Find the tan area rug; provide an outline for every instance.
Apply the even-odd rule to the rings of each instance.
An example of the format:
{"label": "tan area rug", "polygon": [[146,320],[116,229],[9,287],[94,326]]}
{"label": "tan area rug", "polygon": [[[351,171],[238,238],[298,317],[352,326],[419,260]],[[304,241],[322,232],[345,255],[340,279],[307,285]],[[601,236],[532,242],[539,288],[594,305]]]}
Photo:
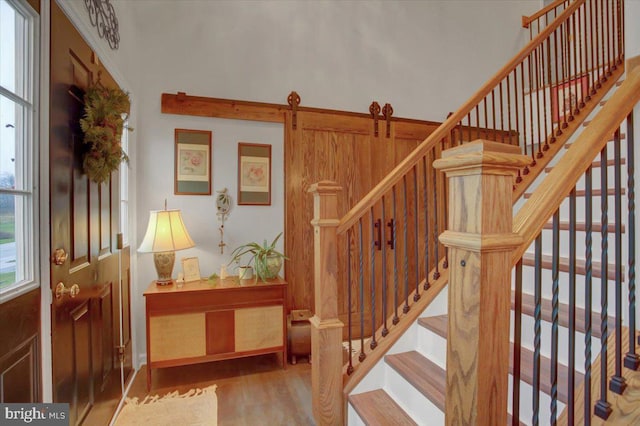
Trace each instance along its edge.
{"label": "tan area rug", "polygon": [[161,396],[148,396],[139,403],[138,398],[126,399],[125,404],[113,425],[118,426],[140,425],[153,426],[180,426],[184,425],[217,426],[217,405],[216,384],[203,389],[192,389],[181,395],[177,391]]}

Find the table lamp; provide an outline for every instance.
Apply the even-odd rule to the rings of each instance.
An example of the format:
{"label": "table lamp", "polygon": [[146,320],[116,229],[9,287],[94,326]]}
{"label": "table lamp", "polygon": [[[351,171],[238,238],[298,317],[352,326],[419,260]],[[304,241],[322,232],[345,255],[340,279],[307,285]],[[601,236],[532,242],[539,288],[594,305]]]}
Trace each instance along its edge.
{"label": "table lamp", "polygon": [[175,261],[175,251],[190,248],[196,246],[189,235],[182,219],[180,210],[168,210],[150,211],[149,221],[146,233],[143,240],[138,249],[138,252],[150,252],[154,253],[154,261],[158,277],[156,285],[168,285],[172,284],[172,273]]}

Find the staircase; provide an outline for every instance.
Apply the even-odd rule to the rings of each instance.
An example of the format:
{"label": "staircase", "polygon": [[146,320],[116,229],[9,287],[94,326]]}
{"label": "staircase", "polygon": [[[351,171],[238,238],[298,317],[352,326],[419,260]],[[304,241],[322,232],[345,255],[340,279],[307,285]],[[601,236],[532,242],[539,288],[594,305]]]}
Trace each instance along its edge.
{"label": "staircase", "polygon": [[[610,103],[603,100],[623,74],[622,40],[617,39],[623,4],[617,0],[556,1],[538,16],[531,42],[345,216],[337,218],[333,184],[321,181],[311,189],[315,199],[316,273],[316,303],[312,329],[314,415],[318,424],[457,424],[469,421],[479,424],[591,424],[607,418],[625,422],[635,418],[634,409],[621,408],[626,398],[634,398],[639,359],[634,350],[639,338],[635,328],[635,230],[623,223],[635,216],[633,179],[622,185],[623,168],[633,177],[633,162],[623,158],[634,130],[625,128],[625,118],[640,99],[640,70],[633,70]],[[480,187],[475,170],[501,187],[503,199],[493,189],[477,194],[482,218],[495,202],[495,218],[488,228],[475,215],[474,190],[459,189]],[[489,277],[469,275],[482,261],[486,244],[513,255],[490,264]],[[337,319],[336,284],[349,288],[346,305],[357,307],[344,326]],[[437,167],[455,171],[447,180],[432,165],[436,159]],[[509,290],[500,283],[511,282],[511,313],[507,329]],[[337,349],[346,340],[346,365]],[[559,88],[571,87],[575,96],[566,96]],[[470,143],[478,138],[503,144]],[[514,155],[514,144],[526,157]],[[473,320],[467,330],[461,320]],[[454,363],[447,353],[457,355]]]}
{"label": "staircase", "polygon": [[[591,239],[598,239],[591,247],[600,248],[604,229],[611,246],[615,245],[616,225],[605,220],[603,225],[599,209],[583,218],[570,217],[570,198],[560,206],[555,233],[564,234],[575,232],[577,237],[573,243],[575,251],[570,248],[568,234],[558,238],[558,255],[553,256],[551,242],[546,247],[546,253],[537,255],[534,247],[529,247],[522,261],[523,269],[520,278],[520,300],[516,311],[517,289],[513,288],[511,324],[519,317],[522,331],[520,345],[519,392],[522,403],[519,408],[519,424],[547,423],[554,411],[552,423],[558,422],[559,412],[561,424],[585,424],[582,401],[585,385],[585,369],[599,365],[594,356],[601,353],[602,328],[590,326],[584,318],[600,319],[602,298],[596,290],[590,296],[591,316],[587,315],[584,291],[572,310],[566,285],[570,270],[575,263],[575,279],[582,284],[587,279],[586,260],[572,253],[587,253],[586,232],[591,232]],[[447,304],[447,291],[446,287],[404,335],[348,397],[348,423],[372,425],[407,424],[432,425],[445,423],[444,408],[446,389],[446,346],[448,318],[446,313],[440,313]],[[559,284],[565,287],[563,292],[557,294],[556,326],[561,334],[575,333],[577,343],[589,336],[591,362],[585,363],[584,352],[576,352],[573,363],[578,368],[573,371],[568,366],[568,354],[551,356],[553,350],[548,340],[539,350],[540,356],[534,350],[536,314],[540,316],[541,334],[550,335],[554,322],[554,312],[551,291],[535,293],[536,268],[543,277],[541,281],[550,285],[554,261],[560,274]],[[607,192],[610,205],[614,206],[616,198],[620,199],[621,211],[627,212],[625,188],[615,188],[615,167],[627,166],[627,159],[621,156],[617,161],[612,157],[603,163],[599,161],[592,163],[593,181],[600,181],[604,164],[610,186],[608,191],[586,190],[584,176],[576,186],[576,195],[584,205],[586,195],[596,198]],[[640,424],[640,387],[634,389],[622,398],[612,392],[606,397],[623,405],[609,420],[621,424]],[[607,301],[616,301],[615,289],[619,284],[615,272],[625,267],[610,259],[605,268],[599,262],[591,262],[589,274],[590,280],[606,282]],[[625,382],[640,385],[637,359],[624,370]],[[620,144],[620,153],[626,153],[624,127],[617,138],[611,138],[606,145]],[[541,240],[553,241],[554,225],[551,219],[543,228]],[[510,356],[510,396],[513,389],[514,332],[512,328]],[[558,161],[556,157],[529,189],[532,193]],[[616,330],[615,315],[605,319],[609,330]],[[536,412],[528,402],[537,391],[539,395]],[[529,192],[515,205],[514,210],[520,209],[528,197]],[[607,346],[615,347],[616,337],[612,332]],[[602,251],[596,249],[591,258],[600,258]],[[624,222],[617,231],[623,236],[626,229]],[[621,326],[622,336],[630,332],[627,326]],[[573,413],[570,420],[565,408],[570,405]],[[579,141],[581,132],[577,131],[571,141]],[[554,367],[558,382],[553,383],[551,379]],[[628,324],[628,314],[622,312],[623,321]],[[616,307],[610,302],[605,307],[613,311]],[[623,347],[628,347],[628,339],[622,337]],[[635,340],[640,342],[640,334],[635,332]],[[588,408],[588,417],[591,422],[592,409]],[[514,424],[510,413],[507,423]],[[594,117],[599,113],[597,108],[590,116]],[[609,371],[608,377],[615,376],[615,371]],[[586,120],[582,126],[587,127],[591,120]],[[570,375],[574,386],[568,386]],[[598,396],[598,388],[591,393]],[[566,336],[560,346],[567,343]],[[536,303],[536,293],[541,303]]]}

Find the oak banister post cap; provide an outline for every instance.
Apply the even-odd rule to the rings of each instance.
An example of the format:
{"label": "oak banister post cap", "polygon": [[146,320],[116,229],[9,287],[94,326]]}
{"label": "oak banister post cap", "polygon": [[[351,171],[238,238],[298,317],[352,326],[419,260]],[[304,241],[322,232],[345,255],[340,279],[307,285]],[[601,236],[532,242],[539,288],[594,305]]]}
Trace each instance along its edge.
{"label": "oak banister post cap", "polygon": [[472,142],[452,148],[442,152],[442,158],[438,159],[433,162],[433,167],[445,171],[447,174],[465,172],[470,174],[474,174],[491,171],[491,174],[514,174],[523,167],[530,164],[530,157],[522,155],[519,147],[491,141],[483,140],[477,140]]}
{"label": "oak banister post cap", "polygon": [[337,183],[333,181],[327,180],[323,180],[310,185],[307,192],[311,193],[315,193],[315,192],[319,193],[334,192],[342,191],[343,188]]}

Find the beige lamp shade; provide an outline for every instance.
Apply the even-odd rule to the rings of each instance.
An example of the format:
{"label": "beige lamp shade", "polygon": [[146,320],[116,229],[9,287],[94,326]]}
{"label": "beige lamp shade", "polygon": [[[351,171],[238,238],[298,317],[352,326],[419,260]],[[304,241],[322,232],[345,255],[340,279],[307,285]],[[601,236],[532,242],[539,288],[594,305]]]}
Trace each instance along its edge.
{"label": "beige lamp shade", "polygon": [[174,251],[190,248],[196,246],[189,235],[182,219],[180,210],[160,210],[158,211],[150,211],[148,226],[146,233],[143,240],[138,249],[139,252],[151,252],[155,253],[159,252]]}
{"label": "beige lamp shade", "polygon": [[190,248],[195,246],[185,227],[179,210],[150,211],[148,227],[143,240],[138,249],[139,252],[154,252],[154,262],[158,276],[155,284],[162,285],[167,285],[172,284],[172,273],[175,260],[175,251]]}

